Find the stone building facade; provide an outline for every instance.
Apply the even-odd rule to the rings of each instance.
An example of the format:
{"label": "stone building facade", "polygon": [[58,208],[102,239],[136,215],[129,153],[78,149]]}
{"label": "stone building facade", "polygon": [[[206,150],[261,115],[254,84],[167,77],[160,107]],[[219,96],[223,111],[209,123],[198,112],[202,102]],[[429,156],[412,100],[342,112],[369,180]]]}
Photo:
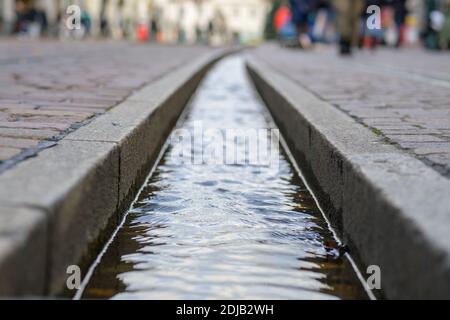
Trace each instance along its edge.
{"label": "stone building facade", "polygon": [[[263,35],[263,31],[266,15],[270,7],[271,0],[33,0],[27,0],[33,2],[35,7],[45,11],[49,24],[54,26],[59,24],[58,18],[63,17],[68,6],[72,4],[78,5],[88,14],[91,24],[90,35],[95,37],[101,34],[102,26],[107,25],[107,35],[114,38],[133,37],[137,26],[144,25],[157,29],[159,40],[166,42],[182,42],[191,43],[208,41],[213,44],[221,44],[230,42],[251,43],[260,41]],[[15,0],[0,0],[0,16],[4,32],[9,30],[15,18]]]}

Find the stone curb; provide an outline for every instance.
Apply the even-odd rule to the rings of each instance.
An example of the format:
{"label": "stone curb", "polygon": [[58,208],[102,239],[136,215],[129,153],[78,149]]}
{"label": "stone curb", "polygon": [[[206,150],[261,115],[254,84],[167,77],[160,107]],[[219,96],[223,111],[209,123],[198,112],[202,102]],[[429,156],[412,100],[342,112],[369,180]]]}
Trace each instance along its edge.
{"label": "stone curb", "polygon": [[250,75],[292,150],[295,157],[305,171],[305,175],[323,208],[341,238],[349,247],[361,266],[378,265],[381,269],[382,296],[395,299],[450,298],[450,181],[417,159],[389,144],[333,106],[325,102],[251,55],[247,65]]}
{"label": "stone curb", "polygon": [[34,296],[55,295],[62,292],[67,276],[66,272],[68,265],[78,265],[85,270],[121,219],[124,210],[128,207],[157,157],[161,148],[187,102],[210,66],[232,50],[215,50],[148,85],[105,114],[96,118],[89,124],[68,135],[54,147],[43,151],[35,158],[24,161],[0,175],[0,266],[0,296]]}

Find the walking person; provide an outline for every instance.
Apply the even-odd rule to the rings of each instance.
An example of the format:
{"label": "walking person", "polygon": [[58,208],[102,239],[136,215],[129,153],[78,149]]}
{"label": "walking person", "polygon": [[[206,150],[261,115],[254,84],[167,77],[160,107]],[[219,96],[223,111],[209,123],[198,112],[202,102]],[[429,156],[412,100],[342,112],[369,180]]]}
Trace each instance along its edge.
{"label": "walking person", "polygon": [[360,30],[361,15],[364,5],[364,0],[334,0],[334,6],[336,10],[337,16],[337,27],[340,38],[339,43],[340,53],[343,55],[350,55],[352,52],[352,47],[358,46]]}
{"label": "walking person", "polygon": [[405,41],[405,26],[406,18],[408,14],[407,5],[407,0],[393,0],[394,17],[398,35],[396,43],[396,47],[400,47]]}
{"label": "walking person", "polygon": [[312,41],[310,36],[309,27],[311,15],[315,7],[315,0],[289,0],[290,5],[292,13],[292,20],[297,28],[298,36],[298,40],[301,48],[310,48],[312,44]]}
{"label": "walking person", "polygon": [[38,10],[35,5],[35,1],[31,0],[20,0],[16,2],[16,19],[13,31],[21,36],[25,36],[33,38],[36,38],[42,35],[47,29],[48,24],[46,14],[43,10]]}
{"label": "walking person", "polygon": [[439,33],[442,27],[445,20],[445,16],[443,14],[440,10],[439,1],[437,0],[425,0],[425,19],[426,23],[424,32],[423,36],[424,42],[426,48],[435,50],[439,49]]}
{"label": "walking person", "polygon": [[441,7],[442,12],[444,16],[444,22],[441,30],[439,36],[439,44],[440,48],[446,50],[450,48],[450,0],[442,0]]}

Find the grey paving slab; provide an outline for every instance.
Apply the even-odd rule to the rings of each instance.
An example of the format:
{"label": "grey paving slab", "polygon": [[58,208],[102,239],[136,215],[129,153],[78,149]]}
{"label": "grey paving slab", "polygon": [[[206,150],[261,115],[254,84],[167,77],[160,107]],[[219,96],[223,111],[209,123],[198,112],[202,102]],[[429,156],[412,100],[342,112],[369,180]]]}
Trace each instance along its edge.
{"label": "grey paving slab", "polygon": [[7,206],[0,206],[0,296],[10,297],[31,295],[36,296],[44,295],[46,288],[47,267],[46,263],[48,243],[46,217],[45,213],[41,210],[34,208]]}
{"label": "grey paving slab", "polygon": [[[104,142],[61,141],[57,146],[43,151],[39,156],[34,159],[23,162],[0,176],[0,184],[3,190],[0,194],[0,204],[14,206],[24,206],[38,208],[46,213],[45,219],[48,226],[49,250],[51,250],[51,259],[47,261],[49,289],[52,294],[61,289],[68,265],[77,265],[88,253],[88,246],[98,239],[99,232],[106,229],[110,220],[112,213],[116,212],[118,203],[119,163],[118,149],[115,144]],[[36,251],[35,255],[40,255],[42,251]]]}

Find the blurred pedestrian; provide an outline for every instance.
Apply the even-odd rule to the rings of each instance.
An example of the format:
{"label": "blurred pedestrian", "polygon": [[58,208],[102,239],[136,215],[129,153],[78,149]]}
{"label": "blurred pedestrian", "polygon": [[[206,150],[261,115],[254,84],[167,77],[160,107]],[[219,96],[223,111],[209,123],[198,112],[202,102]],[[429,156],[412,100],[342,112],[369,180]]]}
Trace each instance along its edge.
{"label": "blurred pedestrian", "polygon": [[405,35],[406,25],[405,27],[406,18],[408,14],[407,5],[406,7],[407,1],[408,0],[393,0],[394,17],[395,23],[397,30],[397,37],[396,46],[399,47],[404,43],[405,39]]}
{"label": "blurred pedestrian", "polygon": [[281,5],[281,0],[273,0],[271,8],[266,17],[264,33],[264,38],[268,40],[272,40],[277,38],[277,31],[274,24],[274,18],[276,13],[280,7]]}
{"label": "blurred pedestrian", "polygon": [[440,11],[439,0],[425,0],[425,22],[426,20],[425,29],[423,35],[425,47],[431,49],[439,49],[439,33],[442,29],[445,23],[445,18],[444,14]]}
{"label": "blurred pedestrian", "polygon": [[46,15],[44,11],[36,9],[35,4],[33,0],[20,0],[16,2],[16,20],[14,24],[13,32],[20,35],[27,36],[34,38],[39,36],[46,31],[48,24]]}
{"label": "blurred pedestrian", "polygon": [[298,46],[297,32],[292,18],[292,12],[290,8],[286,4],[282,4],[276,11],[273,18],[273,24],[275,29],[277,33],[278,39],[283,46]]}
{"label": "blurred pedestrian", "polygon": [[289,0],[290,5],[292,13],[292,19],[297,28],[298,36],[299,43],[301,48],[307,48],[311,47],[312,43],[309,31],[309,27],[311,15],[315,7],[315,0]]}
{"label": "blurred pedestrian", "polygon": [[442,29],[439,35],[439,44],[440,48],[445,50],[450,48],[450,0],[442,0],[441,9],[444,16],[444,23],[442,27]]}
{"label": "blurred pedestrian", "polygon": [[414,46],[419,43],[421,31],[424,30],[424,26],[425,22],[423,18],[424,16],[424,12],[425,4],[423,0],[407,0],[406,5],[407,11],[407,15],[405,19],[405,25],[403,37],[403,41],[402,45]]}
{"label": "blurred pedestrian", "polygon": [[[150,36],[151,40],[155,41],[159,41],[158,37],[159,35],[160,30],[158,22],[156,18],[157,17],[152,17],[150,21]],[[203,43],[202,38],[202,33],[198,26],[196,26],[196,38],[199,43]]]}
{"label": "blurred pedestrian", "polygon": [[313,42],[332,42],[335,38],[335,30],[333,26],[334,18],[334,12],[331,7],[330,1],[326,0],[316,0],[315,5],[314,22],[311,33]]}
{"label": "blurred pedestrian", "polygon": [[340,53],[343,55],[348,55],[352,53],[352,48],[358,44],[359,40],[360,29],[361,15],[364,5],[363,0],[334,0],[334,5],[336,10],[337,16],[337,27],[340,39],[339,42]]}

